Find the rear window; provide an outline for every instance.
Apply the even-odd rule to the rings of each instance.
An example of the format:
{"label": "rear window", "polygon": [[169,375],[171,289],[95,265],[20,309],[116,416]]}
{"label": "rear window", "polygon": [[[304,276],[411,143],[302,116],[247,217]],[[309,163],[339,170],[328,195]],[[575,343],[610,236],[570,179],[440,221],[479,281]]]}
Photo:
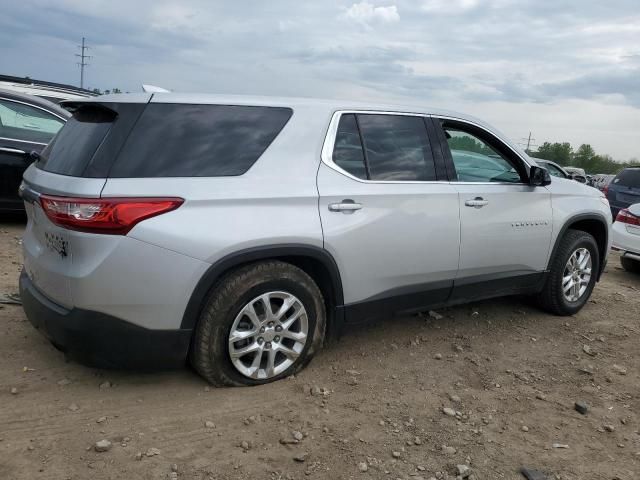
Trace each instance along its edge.
{"label": "rear window", "polygon": [[244,174],[257,160],[280,132],[292,115],[292,110],[287,108],[247,106],[173,104],[150,103],[145,109],[131,133],[110,172],[109,178],[234,176]]}
{"label": "rear window", "polygon": [[640,188],[640,168],[635,169],[626,169],[621,171],[615,178],[612,183],[616,185],[628,187],[633,187]]}
{"label": "rear window", "polygon": [[72,176],[81,176],[98,148],[108,133],[117,115],[114,111],[95,106],[83,106],[75,111],[66,124],[42,152],[37,167],[48,172]]}

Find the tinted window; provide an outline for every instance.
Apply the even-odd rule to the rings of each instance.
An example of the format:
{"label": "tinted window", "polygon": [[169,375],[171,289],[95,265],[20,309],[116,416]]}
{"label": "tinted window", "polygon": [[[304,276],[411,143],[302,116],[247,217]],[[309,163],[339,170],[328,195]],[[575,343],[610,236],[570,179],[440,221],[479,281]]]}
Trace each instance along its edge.
{"label": "tinted window", "polygon": [[286,108],[214,105],[164,104],[151,104],[145,109],[124,146],[110,173],[111,177],[193,177],[241,175],[248,170],[272,142],[292,115],[292,109]]}
{"label": "tinted window", "polygon": [[628,187],[633,187],[640,188],[640,168],[635,169],[626,169],[620,172],[615,178],[612,183],[618,185]]}
{"label": "tinted window", "polygon": [[28,142],[47,144],[64,124],[63,120],[41,109],[20,103],[7,100],[0,99],[0,137]]}
{"label": "tinted window", "polygon": [[363,151],[355,116],[354,114],[347,114],[341,116],[340,122],[337,131],[333,155],[333,162],[340,167],[349,173],[359,178],[367,179],[367,175]]}
{"label": "tinted window", "polygon": [[81,176],[98,148],[106,136],[116,118],[116,113],[110,110],[96,106],[83,106],[75,111],[64,127],[46,148],[42,152],[37,167],[53,173],[72,176]]}
{"label": "tinted window", "polygon": [[448,127],[445,124],[444,128],[458,180],[462,182],[504,182],[519,183],[521,179],[520,175],[510,162],[481,138],[458,128]]}
{"label": "tinted window", "polygon": [[423,118],[416,116],[360,114],[357,117],[365,148],[366,158],[371,180],[402,180],[427,181],[436,179],[434,162]]}

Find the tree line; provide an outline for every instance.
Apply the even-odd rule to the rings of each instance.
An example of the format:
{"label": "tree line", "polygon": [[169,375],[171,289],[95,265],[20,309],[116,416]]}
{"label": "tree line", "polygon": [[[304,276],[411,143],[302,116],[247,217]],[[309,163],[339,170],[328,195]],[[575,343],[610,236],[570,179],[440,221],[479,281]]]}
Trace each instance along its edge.
{"label": "tree line", "polygon": [[615,174],[624,168],[632,166],[640,166],[640,161],[636,159],[632,159],[627,162],[619,162],[614,160],[611,156],[604,154],[597,154],[591,145],[587,144],[583,144],[576,150],[567,142],[544,142],[535,152],[527,151],[530,156],[553,161],[563,166],[570,166],[582,168],[589,174]]}
{"label": "tree line", "polygon": [[[545,142],[535,151],[527,150],[527,154],[532,157],[554,161],[562,166],[570,166],[582,168],[589,174],[615,174],[624,168],[632,166],[640,166],[640,160],[634,159],[624,163],[616,161],[609,155],[597,154],[591,145],[582,143],[576,151],[568,142]],[[467,135],[462,136],[453,136],[448,139],[449,147],[455,150],[461,150],[488,155],[496,154],[488,146]]]}

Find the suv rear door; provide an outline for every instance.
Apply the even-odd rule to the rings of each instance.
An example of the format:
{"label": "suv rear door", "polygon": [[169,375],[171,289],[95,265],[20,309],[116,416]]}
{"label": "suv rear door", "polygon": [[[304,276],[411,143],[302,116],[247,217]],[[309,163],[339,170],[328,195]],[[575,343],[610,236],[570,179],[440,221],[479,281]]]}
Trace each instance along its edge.
{"label": "suv rear door", "polygon": [[529,186],[528,181],[528,165],[507,145],[490,132],[474,124],[457,119],[434,118],[452,182],[459,196],[461,230],[459,268],[451,301],[514,293],[528,289],[538,280],[545,269],[551,240],[552,226],[551,194],[546,188]]}
{"label": "suv rear door", "polygon": [[324,237],[324,246],[335,258],[341,273],[348,321],[381,316],[398,311],[417,309],[446,301],[450,293],[458,266],[459,210],[456,191],[447,180],[439,148],[433,149],[427,134],[430,118],[416,115],[369,112],[339,112],[334,114],[324,146],[317,181],[320,198],[319,205]]}

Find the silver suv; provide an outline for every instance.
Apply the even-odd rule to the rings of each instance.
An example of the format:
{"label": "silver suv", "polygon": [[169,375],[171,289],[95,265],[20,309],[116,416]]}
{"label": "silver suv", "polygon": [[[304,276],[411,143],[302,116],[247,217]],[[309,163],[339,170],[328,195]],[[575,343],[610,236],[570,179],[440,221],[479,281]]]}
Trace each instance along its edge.
{"label": "silver suv", "polygon": [[100,97],[67,104],[74,115],[25,174],[21,190],[29,219],[24,236],[24,269],[19,282],[27,318],[57,347],[87,364],[111,367],[157,368],[184,364],[187,359],[209,382],[219,385],[258,385],[299,372],[328,337],[347,323],[510,294],[534,294],[542,308],[559,315],[572,315],[584,306],[604,268],[610,244],[611,214],[607,200],[596,190],[568,180],[554,178],[493,128],[469,116],[420,108],[281,98],[275,99],[176,94],[135,94]]}

